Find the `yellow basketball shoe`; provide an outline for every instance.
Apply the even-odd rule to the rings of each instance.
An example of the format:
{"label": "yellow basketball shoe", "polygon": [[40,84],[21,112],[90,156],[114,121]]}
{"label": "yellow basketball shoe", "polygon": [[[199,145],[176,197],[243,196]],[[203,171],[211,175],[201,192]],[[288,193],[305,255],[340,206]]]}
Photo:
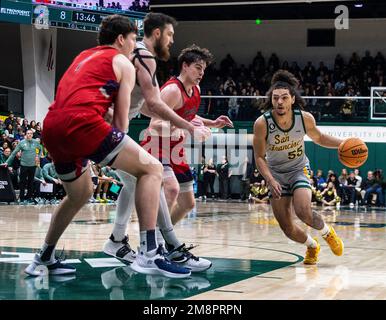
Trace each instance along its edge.
{"label": "yellow basketball shoe", "polygon": [[342,255],[344,250],[344,246],[343,241],[339,238],[334,229],[332,226],[329,226],[330,231],[324,238],[328,244],[331,250],[335,255],[340,256]]}
{"label": "yellow basketball shoe", "polygon": [[317,244],[316,248],[314,248],[308,247],[306,253],[303,263],[309,265],[314,265],[318,261],[318,257],[320,250],[320,245],[316,237],[312,238],[315,240]]}

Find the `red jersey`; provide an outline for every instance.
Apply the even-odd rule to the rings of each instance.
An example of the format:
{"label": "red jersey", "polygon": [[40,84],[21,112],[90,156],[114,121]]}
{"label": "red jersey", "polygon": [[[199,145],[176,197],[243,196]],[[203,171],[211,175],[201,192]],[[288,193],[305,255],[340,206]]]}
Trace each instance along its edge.
{"label": "red jersey", "polygon": [[161,87],[161,91],[166,87],[171,84],[176,84],[180,90],[183,100],[183,106],[178,109],[173,109],[177,114],[186,120],[190,122],[194,118],[198,111],[201,101],[200,93],[198,88],[199,87],[195,86],[191,89],[193,90],[191,96],[188,95],[182,82],[176,77],[172,77]]}
{"label": "red jersey", "polygon": [[63,76],[59,83],[55,100],[48,110],[52,111],[69,112],[73,111],[76,112],[97,113],[103,117],[109,108],[115,100],[119,87],[113,68],[112,63],[113,58],[119,53],[118,50],[109,46],[99,46],[81,52],[74,60]]}
{"label": "red jersey", "polygon": [[[169,138],[170,143],[165,146],[162,140],[166,138],[158,137],[153,137],[146,131],[145,138],[141,143],[141,144],[146,150],[161,161],[165,165],[170,165],[175,173],[177,179],[180,183],[191,182],[193,179],[189,166],[185,161],[185,154],[183,146],[183,140],[182,136],[179,140],[173,140]],[[180,90],[183,101],[183,105],[178,109],[173,109],[177,114],[189,122],[196,116],[201,102],[200,92],[197,86],[193,86],[191,96],[188,95],[182,82],[178,78],[173,77],[166,82],[161,88],[161,92],[167,85],[176,84]],[[156,150],[152,150],[151,139],[155,138],[159,141]]]}
{"label": "red jersey", "polygon": [[78,55],[60,80],[54,103],[50,107],[43,124],[42,138],[47,149],[56,163],[72,163],[81,159],[89,159],[102,145],[111,134],[112,127],[104,121],[104,117],[110,106],[114,103],[119,90],[119,86],[113,69],[112,60],[120,52],[109,46],[99,46],[85,51]]}

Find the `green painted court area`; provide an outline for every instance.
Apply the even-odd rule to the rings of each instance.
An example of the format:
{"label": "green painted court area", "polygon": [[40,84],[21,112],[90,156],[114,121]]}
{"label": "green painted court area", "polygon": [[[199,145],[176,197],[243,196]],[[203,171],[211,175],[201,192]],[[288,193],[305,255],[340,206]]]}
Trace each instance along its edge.
{"label": "green painted court area", "polygon": [[161,276],[145,275],[136,273],[128,266],[116,259],[98,252],[89,252],[65,251],[66,261],[77,267],[76,275],[40,277],[36,278],[27,276],[24,272],[24,268],[33,257],[33,250],[25,248],[18,248],[0,247],[0,300],[148,300],[184,299],[206,291],[213,290],[249,278],[260,275],[281,268],[286,267],[299,261],[287,262],[258,260],[247,260],[212,258],[213,266],[205,272],[197,273],[186,279],[172,279]]}

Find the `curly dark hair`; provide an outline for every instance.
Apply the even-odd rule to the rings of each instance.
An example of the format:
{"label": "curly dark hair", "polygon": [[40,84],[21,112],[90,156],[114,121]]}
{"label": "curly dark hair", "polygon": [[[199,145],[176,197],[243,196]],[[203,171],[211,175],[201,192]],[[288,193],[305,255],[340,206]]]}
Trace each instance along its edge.
{"label": "curly dark hair", "polygon": [[206,66],[207,66],[212,63],[213,59],[213,56],[208,49],[204,48],[200,48],[200,47],[194,44],[182,50],[178,58],[178,66],[180,71],[184,62],[188,64],[189,65],[192,63],[203,60],[206,64]]}
{"label": "curly dark hair", "polygon": [[273,108],[272,101],[272,96],[273,90],[280,89],[288,89],[291,95],[291,96],[295,96],[295,102],[293,108],[304,110],[306,103],[304,99],[300,95],[298,91],[299,82],[297,78],[291,73],[285,70],[278,70],[273,76],[271,82],[271,86],[267,93],[267,100],[263,104],[261,110],[267,111]]}

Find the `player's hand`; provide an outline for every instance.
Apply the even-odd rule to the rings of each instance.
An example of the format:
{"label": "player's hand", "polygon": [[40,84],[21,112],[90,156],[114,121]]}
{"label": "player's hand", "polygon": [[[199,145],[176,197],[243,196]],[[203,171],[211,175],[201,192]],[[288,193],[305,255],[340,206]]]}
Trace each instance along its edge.
{"label": "player's hand", "polygon": [[230,118],[224,115],[220,115],[214,122],[214,127],[218,128],[222,128],[226,126],[231,128],[235,127],[233,125],[233,122],[229,119]]}
{"label": "player's hand", "polygon": [[193,139],[196,141],[203,142],[207,140],[211,135],[211,131],[209,128],[204,126],[199,126],[201,127],[195,127],[195,129],[193,133]]}
{"label": "player's hand", "polygon": [[282,190],[281,185],[274,179],[273,179],[268,182],[267,183],[268,187],[271,192],[273,198],[275,199],[279,199],[281,198],[281,194]]}
{"label": "player's hand", "polygon": [[3,167],[7,168],[8,166],[8,165],[5,161],[5,163],[0,164],[1,167]]}
{"label": "player's hand", "polygon": [[178,141],[182,138],[183,139],[185,139],[185,134],[184,130],[174,126],[172,126],[171,129],[171,140],[174,141]]}

